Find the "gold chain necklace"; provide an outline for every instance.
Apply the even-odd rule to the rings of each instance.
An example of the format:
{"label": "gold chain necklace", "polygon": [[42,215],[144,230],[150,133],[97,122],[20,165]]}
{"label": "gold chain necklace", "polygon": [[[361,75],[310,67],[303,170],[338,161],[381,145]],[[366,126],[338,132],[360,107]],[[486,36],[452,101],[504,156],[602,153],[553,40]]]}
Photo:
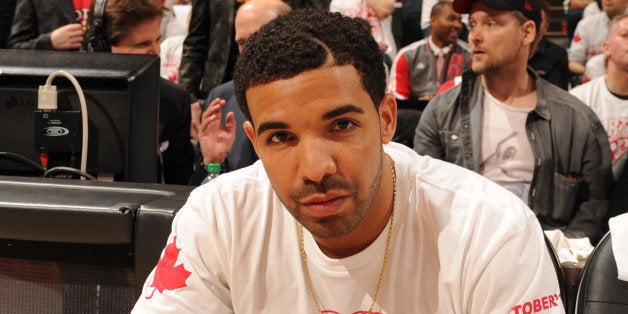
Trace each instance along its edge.
{"label": "gold chain necklace", "polygon": [[[392,173],[393,183],[393,204],[391,213],[389,230],[388,231],[382,265],[380,270],[377,284],[374,296],[370,307],[367,313],[371,313],[375,304],[382,284],[386,266],[388,260],[394,220],[394,209],[396,202],[396,187],[397,183],[396,176],[396,172],[393,165],[390,161],[387,161]],[[310,275],[307,260],[307,255],[304,247],[303,226],[299,223],[298,237],[300,252],[300,256],[309,292],[316,307],[318,313],[323,313],[317,298]]]}

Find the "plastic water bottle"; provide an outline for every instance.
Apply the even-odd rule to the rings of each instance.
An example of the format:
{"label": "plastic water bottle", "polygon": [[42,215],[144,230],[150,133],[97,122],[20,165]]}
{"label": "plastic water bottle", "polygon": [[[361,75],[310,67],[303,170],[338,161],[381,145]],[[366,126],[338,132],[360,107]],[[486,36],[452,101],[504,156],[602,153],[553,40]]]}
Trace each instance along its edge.
{"label": "plastic water bottle", "polygon": [[220,175],[221,171],[221,164],[217,163],[209,163],[206,167],[207,175],[205,179],[203,180],[201,184],[204,184],[212,180]]}

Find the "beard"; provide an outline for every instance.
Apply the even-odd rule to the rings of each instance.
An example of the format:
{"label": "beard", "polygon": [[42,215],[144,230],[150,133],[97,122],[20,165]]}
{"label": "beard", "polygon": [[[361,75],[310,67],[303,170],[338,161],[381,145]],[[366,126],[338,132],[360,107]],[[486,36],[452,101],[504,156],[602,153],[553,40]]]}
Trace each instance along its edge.
{"label": "beard", "polygon": [[[383,170],[383,160],[381,153],[376,172],[369,184],[368,190],[366,195],[360,195],[359,190],[359,184],[352,180],[347,179],[337,175],[331,175],[324,178],[319,182],[307,182],[290,192],[290,197],[295,207],[291,208],[286,207],[296,220],[300,222],[314,237],[322,239],[333,239],[342,237],[347,235],[356,229],[370,210],[379,191]],[[349,191],[350,202],[353,207],[338,214],[325,217],[314,217],[303,215],[304,211],[298,200],[316,193],[324,193],[331,189]]]}

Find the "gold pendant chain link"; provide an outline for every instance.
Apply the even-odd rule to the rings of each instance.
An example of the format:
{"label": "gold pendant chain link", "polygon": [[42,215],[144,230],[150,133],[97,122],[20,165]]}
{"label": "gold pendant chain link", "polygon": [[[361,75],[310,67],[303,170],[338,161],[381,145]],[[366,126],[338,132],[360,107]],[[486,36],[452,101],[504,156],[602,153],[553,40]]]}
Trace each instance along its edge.
{"label": "gold pendant chain link", "polygon": [[[393,184],[393,202],[390,219],[390,224],[387,236],[385,249],[381,268],[379,273],[378,280],[374,296],[370,307],[367,313],[371,313],[375,304],[382,285],[386,267],[388,260],[394,220],[394,210],[396,202],[396,195],[397,187],[396,172],[392,163],[388,160],[387,162],[392,172]],[[309,291],[318,313],[323,313],[320,305],[311,279],[307,261],[307,254],[305,251],[304,245],[303,226],[299,223],[298,230],[298,237],[301,261],[308,288]]]}

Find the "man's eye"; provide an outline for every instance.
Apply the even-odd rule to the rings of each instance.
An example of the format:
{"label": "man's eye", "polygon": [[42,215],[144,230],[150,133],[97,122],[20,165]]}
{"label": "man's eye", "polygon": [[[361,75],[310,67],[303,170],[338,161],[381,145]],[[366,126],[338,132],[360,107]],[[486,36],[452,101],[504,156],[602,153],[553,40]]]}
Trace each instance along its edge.
{"label": "man's eye", "polygon": [[341,120],[336,122],[333,128],[335,130],[347,130],[357,125],[353,121],[347,120]]}
{"label": "man's eye", "polygon": [[289,140],[289,135],[285,133],[283,133],[279,132],[281,133],[276,133],[272,135],[269,139],[270,142],[275,143],[282,143],[288,140]]}

